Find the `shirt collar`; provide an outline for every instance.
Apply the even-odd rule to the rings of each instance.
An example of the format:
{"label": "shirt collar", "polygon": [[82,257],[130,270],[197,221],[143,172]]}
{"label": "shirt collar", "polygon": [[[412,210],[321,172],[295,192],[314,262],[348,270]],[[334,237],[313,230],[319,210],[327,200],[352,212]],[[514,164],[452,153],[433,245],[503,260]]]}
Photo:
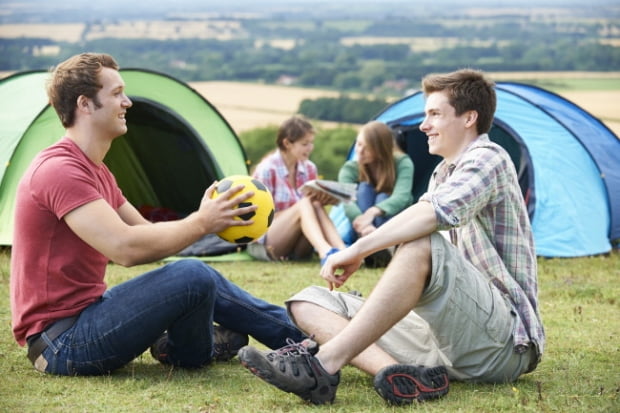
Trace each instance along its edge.
{"label": "shirt collar", "polygon": [[[277,166],[282,169],[284,177],[289,175],[289,173],[285,163],[280,149],[278,148],[276,151]],[[304,177],[308,175],[307,167],[305,162],[298,161],[296,169],[297,173],[297,176],[301,176]]]}
{"label": "shirt collar", "polygon": [[489,134],[481,134],[475,139],[466,146],[461,153],[457,156],[453,162],[448,163],[444,160],[442,160],[432,175],[436,175],[440,171],[444,171],[444,174],[450,175],[456,167],[456,166],[465,154],[476,147],[483,146],[490,142]]}
{"label": "shirt collar", "polygon": [[[461,159],[467,152],[476,147],[483,146],[490,142],[488,134],[481,134],[475,139],[467,145],[455,159],[453,162],[448,165],[453,167],[457,165]],[[448,164],[444,161],[442,161],[443,164]]]}

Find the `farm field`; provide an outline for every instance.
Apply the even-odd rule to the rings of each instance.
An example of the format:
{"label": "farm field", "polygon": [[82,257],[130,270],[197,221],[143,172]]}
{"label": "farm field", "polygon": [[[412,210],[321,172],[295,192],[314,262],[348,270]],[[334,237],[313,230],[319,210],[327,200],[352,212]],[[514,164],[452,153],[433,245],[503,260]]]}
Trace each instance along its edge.
{"label": "farm field", "polygon": [[201,20],[191,21],[180,20],[174,21],[151,21],[138,20],[132,21],[88,25],[84,23],[48,23],[6,24],[0,25],[0,38],[9,38],[32,37],[47,38],[61,42],[78,42],[82,40],[90,40],[104,38],[143,38],[163,40],[173,40],[183,38],[192,38],[230,40],[245,35],[238,21]]}
{"label": "farm field", "polygon": [[339,93],[334,91],[270,85],[253,84],[238,82],[192,82],[191,86],[217,108],[220,113],[226,118],[234,130],[238,133],[255,128],[273,125],[278,125],[288,117],[297,112],[300,102],[305,99],[315,99],[321,97],[337,97]]}
{"label": "farm field", "polygon": [[[319,97],[336,97],[340,93],[336,91],[258,84],[250,84],[239,82],[191,82],[191,86],[213,104],[228,121],[234,130],[238,133],[254,128],[277,124],[296,112],[302,99],[315,99]],[[620,137],[620,73],[610,74],[609,84],[613,86],[603,91],[593,85],[591,90],[579,88],[579,89],[552,90],[586,110],[604,122],[616,135]],[[534,79],[533,74],[523,73],[513,73],[509,75],[496,76],[492,75],[496,80],[516,80],[523,82]],[[562,74],[551,73],[546,76],[557,76],[553,79],[561,78]],[[333,124],[323,123],[322,127],[329,127]],[[588,79],[588,74],[581,74],[584,79]],[[537,72],[538,79],[543,75]],[[562,89],[562,82],[557,87]]]}
{"label": "farm field", "polygon": [[[271,125],[277,125],[297,111],[302,100],[323,97],[337,97],[341,92],[331,90],[237,82],[211,81],[209,82],[192,82],[188,84],[211,103],[224,116],[236,133]],[[490,73],[496,81],[516,81],[525,83],[538,81],[542,78],[548,79],[550,86],[543,87],[554,91],[600,119],[604,123],[620,138],[620,72],[593,73],[589,72],[512,72],[508,73]],[[328,128],[337,124],[322,121],[321,126]],[[0,72],[0,79],[9,75],[13,72]],[[579,87],[571,88],[566,85],[579,83]]]}

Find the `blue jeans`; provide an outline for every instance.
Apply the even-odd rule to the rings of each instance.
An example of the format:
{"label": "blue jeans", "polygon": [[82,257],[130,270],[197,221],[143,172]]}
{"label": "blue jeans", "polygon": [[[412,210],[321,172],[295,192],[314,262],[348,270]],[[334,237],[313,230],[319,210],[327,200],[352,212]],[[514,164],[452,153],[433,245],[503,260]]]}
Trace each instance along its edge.
{"label": "blue jeans", "polygon": [[84,309],[73,326],[51,342],[44,332],[41,336],[48,344],[42,355],[48,364],[44,372],[61,375],[94,375],[105,374],[126,364],[144,352],[164,331],[168,331],[168,356],[174,364],[185,367],[199,367],[211,362],[213,347],[213,321],[228,329],[247,334],[271,348],[286,346],[286,337],[300,342],[304,336],[290,321],[285,309],[254,297],[225,278],[214,269],[198,260],[186,259],[160,267],[109,289],[101,298]]}
{"label": "blue jeans", "polygon": [[[374,206],[385,199],[389,198],[389,194],[381,192],[376,192],[375,188],[367,182],[360,182],[357,189],[357,203],[361,211],[364,212],[370,208]],[[373,225],[377,228],[386,222],[390,218],[384,215],[376,217],[373,221]]]}

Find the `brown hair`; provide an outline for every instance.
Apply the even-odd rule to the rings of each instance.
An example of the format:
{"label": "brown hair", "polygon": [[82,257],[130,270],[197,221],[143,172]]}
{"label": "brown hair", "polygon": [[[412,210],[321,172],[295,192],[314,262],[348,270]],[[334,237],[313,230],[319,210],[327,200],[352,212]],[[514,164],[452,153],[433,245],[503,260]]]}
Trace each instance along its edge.
{"label": "brown hair", "polygon": [[276,143],[279,149],[284,150],[284,140],[286,139],[292,143],[296,142],[304,137],[308,134],[315,134],[314,128],[310,122],[302,116],[296,115],[283,122],[280,127],[277,134]]}
{"label": "brown hair", "polygon": [[375,161],[370,165],[359,165],[359,178],[360,182],[369,182],[379,192],[391,193],[394,187],[396,178],[396,172],[394,162],[394,153],[398,151],[392,131],[386,124],[378,121],[371,121],[363,126],[359,132],[363,135],[365,144],[375,156]]}
{"label": "brown hair", "polygon": [[450,105],[454,107],[457,117],[470,110],[476,111],[478,115],[477,124],[477,130],[478,134],[487,133],[491,128],[496,107],[495,83],[491,80],[485,77],[481,71],[469,69],[463,69],[447,74],[431,74],[423,78],[422,83],[422,87],[425,95],[435,92],[447,92]]}
{"label": "brown hair", "polygon": [[100,103],[97,98],[97,93],[102,87],[98,76],[104,66],[118,71],[119,67],[114,58],[107,54],[99,53],[83,53],[74,56],[61,63],[51,71],[51,76],[47,84],[47,91],[49,102],[57,112],[62,124],[65,128],[73,126],[75,119],[75,113],[78,97],[82,95],[93,100],[96,107],[100,107]]}

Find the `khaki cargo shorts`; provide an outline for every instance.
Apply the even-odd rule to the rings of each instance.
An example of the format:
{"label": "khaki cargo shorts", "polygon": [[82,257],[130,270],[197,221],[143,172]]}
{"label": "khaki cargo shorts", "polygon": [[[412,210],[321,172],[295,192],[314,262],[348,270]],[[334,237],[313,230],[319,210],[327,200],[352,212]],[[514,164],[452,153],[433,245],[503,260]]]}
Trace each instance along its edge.
{"label": "khaki cargo shorts", "polygon": [[[499,383],[514,381],[527,370],[531,360],[536,357],[532,348],[523,354],[515,353],[512,337],[513,328],[518,319],[509,302],[492,283],[464,258],[460,252],[440,234],[431,235],[432,257],[432,270],[431,279],[416,308],[386,333],[377,344],[400,363],[431,366],[443,365],[448,368],[451,379]],[[287,300],[287,305],[295,301],[311,302],[348,319],[352,319],[363,304],[364,299],[353,294],[333,291],[313,285],[303,290]]]}

